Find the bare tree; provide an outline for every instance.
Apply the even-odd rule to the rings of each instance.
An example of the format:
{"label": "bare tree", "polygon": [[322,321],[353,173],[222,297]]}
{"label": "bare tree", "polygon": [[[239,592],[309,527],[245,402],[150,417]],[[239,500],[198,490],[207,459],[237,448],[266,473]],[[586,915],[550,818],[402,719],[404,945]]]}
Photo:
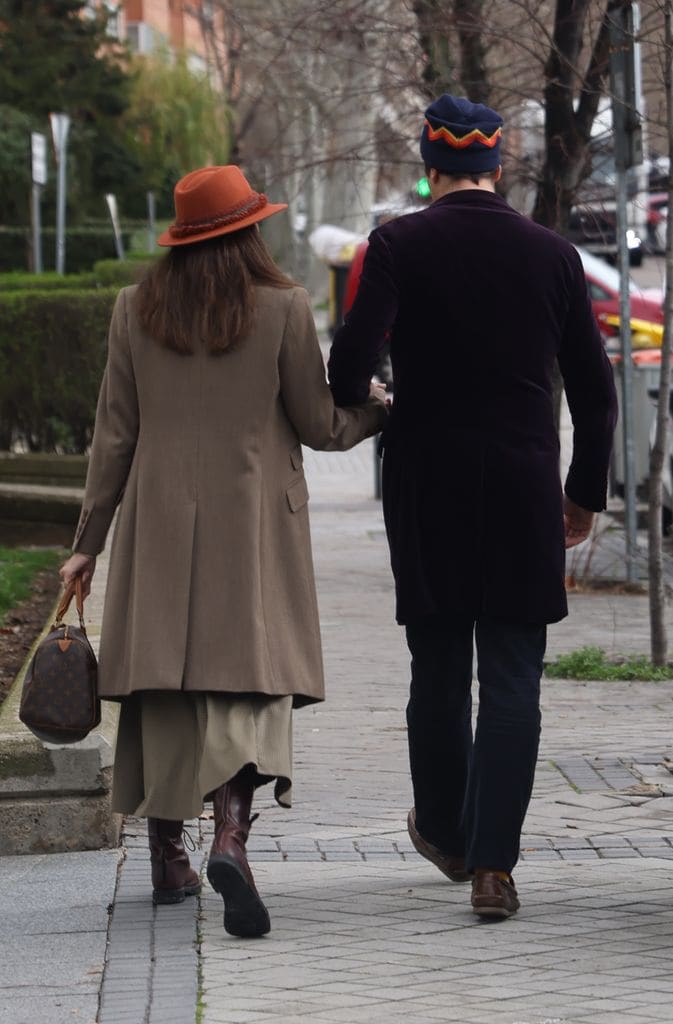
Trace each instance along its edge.
{"label": "bare tree", "polygon": [[582,51],[587,49],[586,33],[592,0],[557,0],[554,17],[554,27],[549,54],[545,68],[544,106],[545,112],[545,155],[533,213],[533,220],[563,233],[567,230],[571,211],[579,187],[589,168],[589,151],[592,129],[608,69],[609,45],[609,28],[607,4],[603,10],[585,71],[579,70]]}
{"label": "bare tree", "polygon": [[406,127],[401,130],[398,112],[410,90],[418,59],[414,39],[408,30],[414,19],[402,0],[295,0],[249,0],[243,5],[227,0],[215,0],[219,17],[202,18],[202,26],[217,74],[232,111],[232,158],[241,163],[257,186],[290,203],[291,217],[270,222],[266,230],[276,255],[282,254],[290,271],[310,280],[311,258],[305,239],[315,224],[332,222],[364,235],[371,227],[372,209],[379,190],[380,147],[390,147],[392,136],[399,138],[398,159],[408,158]]}

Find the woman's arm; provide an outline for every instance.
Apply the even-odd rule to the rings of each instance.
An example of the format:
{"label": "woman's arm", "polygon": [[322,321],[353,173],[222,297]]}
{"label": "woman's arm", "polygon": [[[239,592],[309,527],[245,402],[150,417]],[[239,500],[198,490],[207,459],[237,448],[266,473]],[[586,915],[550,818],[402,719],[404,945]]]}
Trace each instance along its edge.
{"label": "woman's arm", "polygon": [[279,370],[282,401],[301,442],[316,450],[347,450],[365,438],[381,431],[385,425],[387,414],[384,402],[375,394],[359,405],[347,408],[336,408],[327,380],[307,292],[298,288],[291,301],[279,357]]}
{"label": "woman's arm", "polygon": [[136,446],[139,426],[139,416],[136,386],[128,335],[125,291],[122,289],[116,301],[109,330],[107,363],[99,395],[83,505],[73,544],[73,551],[83,555],[95,556],[103,549],[111,522],[125,486]]}

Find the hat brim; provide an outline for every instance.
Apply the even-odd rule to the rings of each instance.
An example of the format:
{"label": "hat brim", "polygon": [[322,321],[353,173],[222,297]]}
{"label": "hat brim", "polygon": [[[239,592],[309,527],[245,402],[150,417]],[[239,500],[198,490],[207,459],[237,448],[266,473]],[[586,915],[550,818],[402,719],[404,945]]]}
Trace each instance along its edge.
{"label": "hat brim", "polygon": [[235,232],[272,216],[287,209],[289,204],[269,204],[265,205],[262,209],[251,214],[247,217],[229,224],[222,225],[214,229],[177,238],[172,235],[170,228],[163,232],[156,241],[159,246],[172,247],[192,244],[214,238],[218,236]]}

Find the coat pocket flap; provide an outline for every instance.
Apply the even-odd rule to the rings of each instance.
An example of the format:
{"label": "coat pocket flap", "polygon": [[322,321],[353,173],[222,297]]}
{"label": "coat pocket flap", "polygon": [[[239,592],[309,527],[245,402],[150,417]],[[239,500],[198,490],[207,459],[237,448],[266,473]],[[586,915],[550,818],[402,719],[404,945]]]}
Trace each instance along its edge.
{"label": "coat pocket flap", "polygon": [[295,482],[292,486],[288,488],[286,493],[289,506],[292,512],[296,512],[308,502],[309,498],[309,494],[306,480],[303,478]]}
{"label": "coat pocket flap", "polygon": [[295,470],[301,470],[303,463],[303,454],[301,445],[298,445],[290,451],[290,456],[291,464]]}

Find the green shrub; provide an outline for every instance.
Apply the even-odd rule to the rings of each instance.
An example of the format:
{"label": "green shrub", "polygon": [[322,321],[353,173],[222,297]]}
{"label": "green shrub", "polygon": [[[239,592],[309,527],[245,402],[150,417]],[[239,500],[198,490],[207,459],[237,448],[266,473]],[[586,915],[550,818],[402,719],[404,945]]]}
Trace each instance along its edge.
{"label": "green shrub", "polygon": [[93,272],[61,275],[51,271],[39,274],[23,271],[15,271],[6,273],[0,273],[0,293],[23,290],[38,291],[66,290],[70,291],[97,287],[100,283]]}
{"label": "green shrub", "polygon": [[[91,270],[95,261],[115,257],[116,251],[112,228],[73,227],[66,229],[65,265],[67,273],[77,273]],[[0,227],[0,272],[19,270],[29,270],[31,266],[32,235],[30,227]],[[45,227],[42,231],[42,251],[45,270],[53,270],[55,266],[55,227]],[[122,232],[124,247],[128,247],[131,234]]]}
{"label": "green shrub", "polygon": [[129,253],[123,261],[116,259],[96,260],[92,270],[79,273],[58,274],[54,271],[48,271],[38,274],[26,271],[13,271],[0,273],[0,293],[19,290],[76,290],[88,288],[116,286],[120,288],[137,282],[152,261],[160,254],[143,253]]}
{"label": "green shrub", "polygon": [[94,265],[93,272],[96,279],[103,286],[117,286],[118,288],[137,283],[153,260],[151,254],[141,254],[121,261],[117,260],[99,260]]}
{"label": "green shrub", "polygon": [[90,442],[95,414],[96,400],[105,359],[105,344],[111,312],[117,292],[116,288],[55,291],[17,291],[0,294],[0,448],[6,449],[19,440],[25,442],[31,451],[59,451],[83,454]]}
{"label": "green shrub", "polygon": [[607,659],[603,649],[593,646],[587,646],[565,655],[560,656],[556,661],[545,666],[545,676],[553,678],[588,680],[622,680],[661,681],[673,678],[673,664],[666,667],[656,667],[645,655]]}

